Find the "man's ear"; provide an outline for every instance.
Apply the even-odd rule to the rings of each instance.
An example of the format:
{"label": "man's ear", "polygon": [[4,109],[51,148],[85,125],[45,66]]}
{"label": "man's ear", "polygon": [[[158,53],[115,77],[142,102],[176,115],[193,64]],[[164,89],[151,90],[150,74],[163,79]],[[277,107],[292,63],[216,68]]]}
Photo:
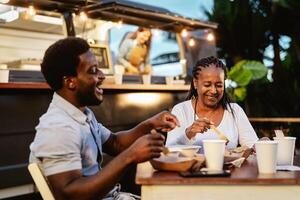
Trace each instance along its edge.
{"label": "man's ear", "polygon": [[76,88],[76,82],[75,77],[64,77],[63,82],[64,87],[65,87],[72,90]]}

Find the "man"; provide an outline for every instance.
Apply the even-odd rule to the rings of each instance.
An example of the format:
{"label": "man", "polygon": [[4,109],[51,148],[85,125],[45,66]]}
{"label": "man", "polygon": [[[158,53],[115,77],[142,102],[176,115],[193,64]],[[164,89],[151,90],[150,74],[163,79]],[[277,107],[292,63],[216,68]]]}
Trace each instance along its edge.
{"label": "man", "polygon": [[[33,142],[30,147],[31,151],[30,162],[38,162],[47,177],[56,199],[97,199],[104,198],[108,192],[112,190],[122,174],[130,165],[146,161],[153,158],[159,157],[163,147],[164,137],[154,130],[169,131],[179,124],[176,117],[167,112],[162,112],[147,120],[142,122],[132,129],[114,134],[97,121],[92,111],[86,106],[99,105],[103,99],[103,90],[101,87],[102,83],[105,78],[93,53],[90,51],[88,43],[84,40],[79,38],[70,37],[58,41],[49,47],[45,53],[41,68],[47,82],[55,92],[51,103],[47,111],[40,119],[39,125],[36,128],[37,133]],[[112,155],[117,156],[101,170],[102,151]]]}

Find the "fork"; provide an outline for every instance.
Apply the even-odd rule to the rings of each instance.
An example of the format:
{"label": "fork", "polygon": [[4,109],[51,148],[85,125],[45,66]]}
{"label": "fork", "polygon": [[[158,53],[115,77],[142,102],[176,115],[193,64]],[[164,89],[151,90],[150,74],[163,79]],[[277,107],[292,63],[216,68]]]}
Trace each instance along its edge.
{"label": "fork", "polygon": [[225,136],[226,135],[222,133],[219,129],[214,126],[216,125],[211,125],[211,127],[218,135],[221,140],[225,140],[227,145],[228,141],[229,142],[228,138]]}

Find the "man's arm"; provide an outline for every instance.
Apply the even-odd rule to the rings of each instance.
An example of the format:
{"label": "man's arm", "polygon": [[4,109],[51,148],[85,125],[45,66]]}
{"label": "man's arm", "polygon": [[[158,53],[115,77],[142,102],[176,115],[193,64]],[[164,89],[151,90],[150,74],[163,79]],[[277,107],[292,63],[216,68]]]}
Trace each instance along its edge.
{"label": "man's arm", "polygon": [[56,199],[68,199],[77,200],[75,199],[85,200],[98,199],[105,196],[114,186],[118,181],[126,168],[132,164],[143,162],[151,159],[160,156],[160,152],[162,151],[164,139],[163,136],[155,131],[152,131],[152,133],[139,138],[127,149],[121,153],[105,166],[101,171],[96,174],[92,176],[87,177],[83,177],[80,170],[75,170],[61,173],[53,175],[47,177],[52,188]]}
{"label": "man's arm", "polygon": [[103,144],[103,151],[111,155],[116,155],[121,152],[125,149],[129,147],[132,143],[140,137],[146,134],[150,133],[151,130],[154,129],[158,131],[167,132],[173,129],[177,126],[179,126],[179,123],[176,117],[169,112],[168,111],[164,111],[142,122],[135,127],[131,129],[126,131],[122,131],[115,134],[112,134],[110,138]]}

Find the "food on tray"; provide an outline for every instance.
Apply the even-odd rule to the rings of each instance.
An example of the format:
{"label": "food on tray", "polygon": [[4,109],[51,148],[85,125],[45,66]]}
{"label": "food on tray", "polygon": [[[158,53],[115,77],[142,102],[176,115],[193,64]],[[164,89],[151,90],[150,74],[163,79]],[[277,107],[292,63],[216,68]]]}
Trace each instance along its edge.
{"label": "food on tray", "polygon": [[253,148],[251,148],[243,146],[244,147],[239,147],[230,149],[226,149],[225,151],[225,155],[224,162],[230,162],[239,158],[244,157],[246,160],[253,152]]}

